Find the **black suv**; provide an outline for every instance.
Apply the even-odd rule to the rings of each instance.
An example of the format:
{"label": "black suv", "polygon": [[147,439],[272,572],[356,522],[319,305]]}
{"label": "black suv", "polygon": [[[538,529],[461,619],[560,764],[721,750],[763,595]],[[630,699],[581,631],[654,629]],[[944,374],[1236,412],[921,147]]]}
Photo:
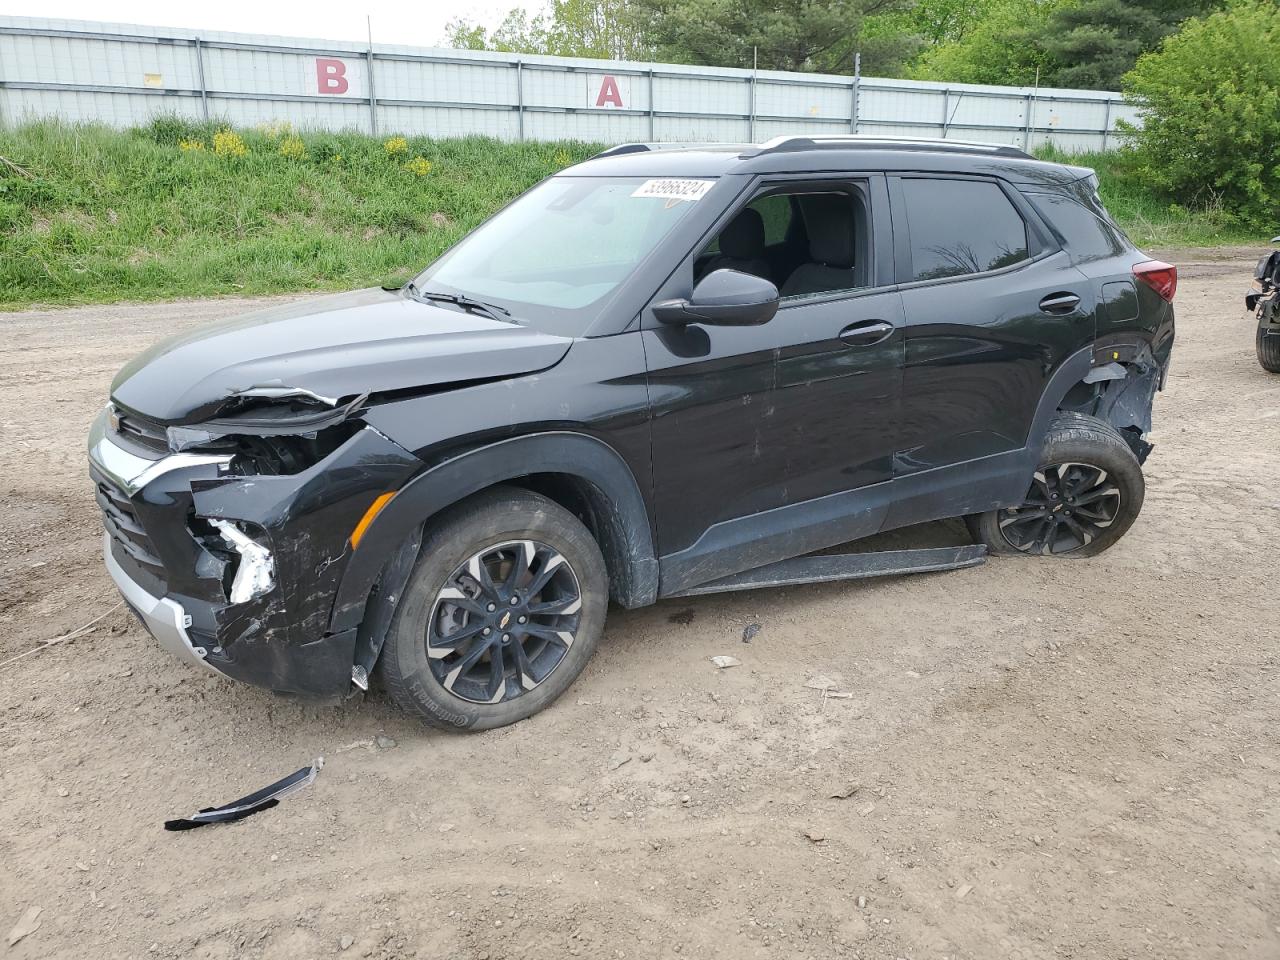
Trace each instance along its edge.
{"label": "black suv", "polygon": [[905,525],[961,516],[994,554],[1093,555],[1119,540],[1139,513],[1153,393],[1165,382],[1174,333],[1175,269],[1139,253],[1102,209],[1091,170],[1038,161],[1012,147],[946,142],[786,137],[762,145],[620,146],[542,181],[399,290],[371,289],[265,310],[164,341],[122,369],[89,440],[91,471],[106,527],[105,563],[126,599],[161,645],[208,670],[284,692],[337,698],[365,687],[376,665],[394,700],[429,723],[478,730],[523,719],[561,695],[583,668],[602,632],[608,601],[635,608],[764,566]]}

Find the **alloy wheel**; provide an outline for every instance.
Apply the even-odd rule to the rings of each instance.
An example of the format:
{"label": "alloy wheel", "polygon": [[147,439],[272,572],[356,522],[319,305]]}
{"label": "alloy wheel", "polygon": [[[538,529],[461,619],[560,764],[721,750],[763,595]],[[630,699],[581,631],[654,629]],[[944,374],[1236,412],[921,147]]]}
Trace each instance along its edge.
{"label": "alloy wheel", "polygon": [[558,667],[573,644],[580,623],[582,602],[578,579],[567,559],[555,548],[534,540],[519,540],[488,546],[457,567],[436,596],[428,623],[426,650],[433,675],[452,695],[474,703],[495,704],[514,699],[537,687]]}
{"label": "alloy wheel", "polygon": [[1022,505],[1001,511],[999,529],[1006,542],[1017,550],[1034,554],[1065,554],[1089,544],[1113,524],[1120,511],[1122,496],[1119,487],[1102,468],[1082,463],[1068,462],[1045,467],[1035,473],[1032,485]]}

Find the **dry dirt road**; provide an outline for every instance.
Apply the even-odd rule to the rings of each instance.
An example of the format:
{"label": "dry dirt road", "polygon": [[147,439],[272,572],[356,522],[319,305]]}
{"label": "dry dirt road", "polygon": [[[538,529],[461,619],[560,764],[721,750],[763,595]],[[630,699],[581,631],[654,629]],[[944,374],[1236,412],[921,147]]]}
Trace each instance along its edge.
{"label": "dry dirt road", "polygon": [[[673,958],[1280,958],[1280,599],[1280,379],[1255,365],[1252,326],[1240,304],[1251,261],[1180,251],[1179,344],[1168,391],[1159,397],[1146,507],[1130,535],[1102,558],[1072,562],[1003,561],[956,573],[675,601],[637,612],[613,611],[597,658],[558,706],[511,729],[464,737],[418,729],[380,696],[339,709],[303,705],[205,675],[171,660],[118,608],[86,635],[0,668],[0,937],[33,905],[41,925],[3,957]],[[100,527],[84,474],[83,437],[117,367],[164,333],[248,307],[242,300],[28,312],[0,316],[0,580],[0,661],[98,617],[117,601],[99,560]],[[165,834],[161,822],[252,791],[322,755],[327,763],[314,786],[237,825]],[[822,675],[851,696],[827,699],[806,683]],[[708,657],[734,654],[743,666],[717,671]]]}

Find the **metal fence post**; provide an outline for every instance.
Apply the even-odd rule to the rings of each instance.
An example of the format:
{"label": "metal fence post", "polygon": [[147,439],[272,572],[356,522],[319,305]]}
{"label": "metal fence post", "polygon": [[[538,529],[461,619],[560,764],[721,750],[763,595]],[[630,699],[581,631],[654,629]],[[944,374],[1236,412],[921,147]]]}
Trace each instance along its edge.
{"label": "metal fence post", "polygon": [[941,135],[943,139],[946,139],[949,125],[949,89],[943,88]]}
{"label": "metal fence post", "polygon": [[206,124],[209,120],[209,115],[203,57],[202,40],[197,36],[194,40],[194,49],[196,60],[203,119]]}
{"label": "metal fence post", "polygon": [[752,143],[756,142],[756,76],[758,68],[758,48],[753,47],[753,66],[751,75],[749,79],[750,89],[749,132],[748,141]]}
{"label": "metal fence post", "polygon": [[649,127],[649,138],[650,142],[656,142],[655,123],[655,105],[654,101],[655,91],[655,71],[651,66],[648,72],[648,105]]}
{"label": "metal fence post", "polygon": [[523,60],[518,57],[515,64],[516,72],[516,84],[518,128],[518,139],[522,142],[525,138],[525,119],[523,85]]}
{"label": "metal fence post", "polygon": [[1104,153],[1108,148],[1108,137],[1111,126],[1112,107],[1113,101],[1108,97],[1105,102],[1105,111],[1102,135],[1102,143],[1101,148]]}
{"label": "metal fence post", "polygon": [[374,57],[371,45],[367,51],[368,80],[371,134],[376,137],[378,132],[376,99],[374,77]]}
{"label": "metal fence post", "polygon": [[1026,110],[1024,137],[1024,150],[1030,152],[1031,146],[1032,124],[1032,116],[1035,99],[1032,93],[1025,94],[1025,112]]}
{"label": "metal fence post", "polygon": [[851,133],[857,134],[859,125],[860,97],[860,85],[861,81],[860,70],[860,53],[856,53],[854,64],[855,68],[853,80],[851,86],[851,100],[850,123]]}

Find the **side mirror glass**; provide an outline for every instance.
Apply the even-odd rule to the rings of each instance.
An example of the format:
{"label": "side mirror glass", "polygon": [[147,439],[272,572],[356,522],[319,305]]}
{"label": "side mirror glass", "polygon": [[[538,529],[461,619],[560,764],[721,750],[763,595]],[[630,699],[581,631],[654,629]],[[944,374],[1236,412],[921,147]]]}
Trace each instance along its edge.
{"label": "side mirror glass", "polygon": [[718,269],[707,275],[695,287],[690,298],[665,301],[655,304],[652,311],[660,322],[678,325],[697,324],[732,326],[747,326],[765,324],[776,314],[779,304],[779,293],[774,284],[763,278],[730,269]]}

